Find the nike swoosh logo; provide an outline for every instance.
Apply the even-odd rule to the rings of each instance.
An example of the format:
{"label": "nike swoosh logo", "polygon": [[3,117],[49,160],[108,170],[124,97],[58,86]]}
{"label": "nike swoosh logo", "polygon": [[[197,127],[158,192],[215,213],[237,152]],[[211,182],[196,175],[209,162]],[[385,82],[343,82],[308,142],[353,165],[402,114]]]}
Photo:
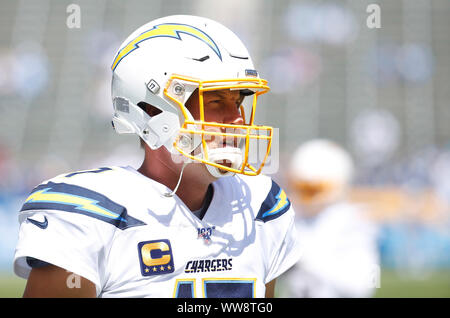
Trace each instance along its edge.
{"label": "nike swoosh logo", "polygon": [[42,229],[46,229],[48,225],[48,221],[45,215],[44,217],[44,221],[42,222],[36,221],[38,220],[30,219],[28,216],[27,220],[31,223],[37,226]]}

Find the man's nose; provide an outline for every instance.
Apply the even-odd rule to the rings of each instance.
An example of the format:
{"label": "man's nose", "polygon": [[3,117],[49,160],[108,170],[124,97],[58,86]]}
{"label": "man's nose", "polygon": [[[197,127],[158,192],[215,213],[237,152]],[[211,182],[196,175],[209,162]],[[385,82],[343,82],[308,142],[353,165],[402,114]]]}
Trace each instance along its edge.
{"label": "man's nose", "polygon": [[229,105],[227,113],[224,119],[224,123],[228,124],[239,125],[243,125],[244,123],[244,121],[241,113],[239,107],[236,107],[236,104]]}

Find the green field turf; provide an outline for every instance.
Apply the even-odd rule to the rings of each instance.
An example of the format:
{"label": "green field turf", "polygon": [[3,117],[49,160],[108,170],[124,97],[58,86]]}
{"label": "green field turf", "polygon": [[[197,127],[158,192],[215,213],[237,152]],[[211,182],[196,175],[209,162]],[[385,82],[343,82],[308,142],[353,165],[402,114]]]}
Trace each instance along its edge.
{"label": "green field turf", "polygon": [[[443,297],[450,298],[450,270],[436,272],[418,279],[407,278],[396,272],[384,270],[381,275],[380,288],[377,289],[375,297],[389,298],[394,297],[408,298],[417,297]],[[22,296],[26,281],[24,279],[18,278],[7,273],[0,274],[0,298],[18,297]]]}
{"label": "green field turf", "polygon": [[27,281],[23,279],[8,273],[0,273],[0,298],[2,298],[21,297],[23,293],[26,282]]}
{"label": "green field turf", "polygon": [[397,272],[384,270],[381,274],[380,288],[377,289],[375,296],[381,298],[403,297],[407,298],[420,297],[450,298],[450,270],[443,270],[434,272],[419,278],[412,278],[411,276],[401,275]]}

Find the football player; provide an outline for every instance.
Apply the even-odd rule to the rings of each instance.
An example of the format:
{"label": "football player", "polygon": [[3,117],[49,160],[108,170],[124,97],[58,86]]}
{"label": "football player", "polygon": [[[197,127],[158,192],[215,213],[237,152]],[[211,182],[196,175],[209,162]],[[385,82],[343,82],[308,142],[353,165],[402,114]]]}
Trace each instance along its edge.
{"label": "football player", "polygon": [[280,280],[283,287],[284,297],[309,297],[313,298],[336,297],[368,297],[373,295],[375,288],[379,286],[379,279],[380,271],[377,246],[376,226],[369,220],[366,209],[362,205],[351,202],[348,193],[352,183],[354,172],[354,163],[349,153],[340,146],[331,141],[323,139],[315,139],[300,145],[293,154],[288,174],[294,196],[292,200],[297,212],[296,225],[302,244],[303,254],[301,260]]}
{"label": "football player", "polygon": [[[294,264],[299,257],[293,210],[285,192],[270,178],[260,174],[270,150],[272,135],[272,127],[254,125],[255,109],[258,97],[268,91],[267,81],[260,78],[244,45],[233,32],[217,22],[205,18],[179,15],[160,18],[144,25],[131,34],[120,47],[112,64],[113,127],[119,134],[138,134],[145,151],[145,158],[140,168],[136,170],[130,166],[101,168],[64,174],[40,184],[33,190],[25,201],[19,216],[20,230],[14,261],[15,274],[28,279],[24,297],[64,296],[99,297],[273,297],[276,278]],[[253,155],[264,146],[264,152],[258,157]]]}

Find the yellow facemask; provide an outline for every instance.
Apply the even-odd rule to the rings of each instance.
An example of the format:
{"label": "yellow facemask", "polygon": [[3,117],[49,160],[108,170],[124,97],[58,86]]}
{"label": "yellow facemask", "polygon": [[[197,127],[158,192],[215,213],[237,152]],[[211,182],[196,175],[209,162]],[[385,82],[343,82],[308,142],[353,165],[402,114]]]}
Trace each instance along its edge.
{"label": "yellow facemask", "polygon": [[[254,125],[255,112],[258,97],[269,91],[266,80],[255,78],[243,78],[203,81],[179,75],[172,75],[164,89],[164,95],[178,105],[184,118],[178,136],[175,140],[173,146],[179,153],[196,162],[200,162],[216,168],[220,171],[252,176],[259,175],[268,158],[272,142],[273,128],[269,126],[262,126]],[[241,116],[244,121],[243,125],[228,124],[205,121],[204,92],[227,89],[234,90],[251,90],[253,99],[249,110],[245,110],[243,106],[239,106]],[[198,88],[200,119],[193,119],[183,102],[177,95],[173,86],[180,82],[186,85],[194,85]],[[227,164],[225,155],[223,162],[214,160],[212,154],[217,149],[211,149],[211,139],[216,139],[232,141],[236,151],[238,143],[241,151],[234,155],[242,156],[237,165]],[[197,151],[187,150],[183,145],[183,139],[186,135],[198,141]],[[261,155],[255,163],[250,162],[250,154],[261,149],[260,142],[265,143],[265,150],[261,151]]]}

